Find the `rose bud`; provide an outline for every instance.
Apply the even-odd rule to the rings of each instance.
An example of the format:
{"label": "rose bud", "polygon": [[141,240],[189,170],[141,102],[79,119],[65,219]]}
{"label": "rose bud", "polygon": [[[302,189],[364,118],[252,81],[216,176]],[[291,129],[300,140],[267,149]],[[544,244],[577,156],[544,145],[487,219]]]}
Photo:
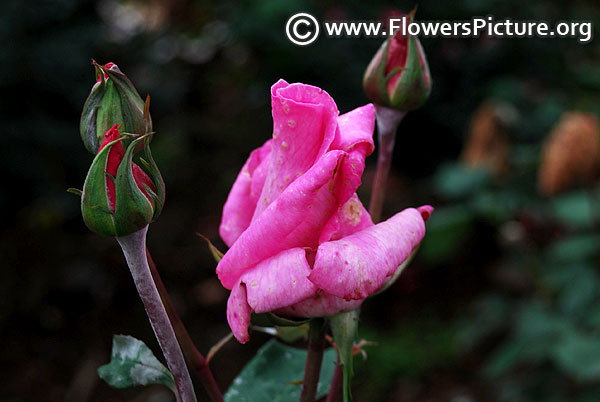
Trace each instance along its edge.
{"label": "rose bud", "polygon": [[[84,220],[89,229],[102,235],[119,237],[138,231],[158,217],[162,209],[165,195],[164,183],[150,152],[149,143],[149,135],[141,136],[131,141],[126,150],[123,144],[123,140],[117,128],[118,124],[114,124],[106,133],[87,175],[83,189],[81,207]],[[132,159],[137,148],[144,148],[145,158],[140,160],[149,172],[149,177]]]}
{"label": "rose bud", "polygon": [[[400,29],[395,34],[384,42],[371,61],[365,72],[363,79],[363,87],[368,98],[374,103],[378,105],[397,109],[405,112],[419,108],[427,99],[431,90],[431,77],[426,57],[419,40],[413,36],[403,36]],[[412,23],[414,11],[406,17]]]}
{"label": "rose bud", "polygon": [[114,124],[118,124],[123,132],[142,135],[152,131],[152,123],[149,113],[144,114],[144,102],[138,93],[133,84],[120,70],[113,62],[102,65],[92,62],[96,70],[97,79],[84,105],[80,123],[80,134],[87,149],[96,155],[105,134]]}
{"label": "rose bud", "polygon": [[419,244],[425,233],[425,222],[433,208],[428,206],[406,209],[384,222],[375,225],[356,194],[365,166],[365,159],[373,150],[374,108],[371,103],[340,116],[334,100],[322,89],[303,84],[289,84],[281,79],[271,89],[274,136],[252,153],[236,179],[224,207],[220,230],[221,237],[230,248],[218,263],[217,274],[224,287],[232,290],[228,301],[227,318],[235,337],[242,343],[249,340],[248,330],[251,312],[262,313],[269,312],[288,317],[322,317],[356,309],[365,298],[381,289]]}

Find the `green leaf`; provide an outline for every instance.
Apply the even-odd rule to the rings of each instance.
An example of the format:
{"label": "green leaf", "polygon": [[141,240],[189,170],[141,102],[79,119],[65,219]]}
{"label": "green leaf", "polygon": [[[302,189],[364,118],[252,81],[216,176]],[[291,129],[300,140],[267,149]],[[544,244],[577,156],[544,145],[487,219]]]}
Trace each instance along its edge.
{"label": "green leaf", "polygon": [[141,341],[126,335],[115,335],[113,338],[113,343],[110,363],[102,366],[98,370],[98,375],[112,387],[121,389],[140,385],[163,384],[176,393],[173,376],[165,366],[160,363],[149,348]]}
{"label": "green leaf", "polygon": [[[259,401],[284,402],[298,400],[301,392],[301,386],[297,382],[302,380],[307,352],[280,343],[275,340],[270,340],[259,350],[255,356],[245,367],[234,381],[224,397],[226,402],[254,402]],[[326,395],[330,383],[332,379],[335,366],[336,357],[334,348],[330,348],[325,351],[317,392],[317,399]]]}

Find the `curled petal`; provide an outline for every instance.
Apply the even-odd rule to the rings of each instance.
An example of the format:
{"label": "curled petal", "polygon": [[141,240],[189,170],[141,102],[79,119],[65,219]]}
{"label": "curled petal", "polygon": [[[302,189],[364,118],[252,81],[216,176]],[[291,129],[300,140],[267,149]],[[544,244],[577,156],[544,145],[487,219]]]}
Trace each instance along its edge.
{"label": "curled petal", "polygon": [[339,149],[349,153],[349,155],[342,167],[343,170],[344,184],[341,188],[348,192],[342,194],[341,198],[348,199],[354,193],[361,183],[361,179],[365,166],[365,158],[372,153],[374,147],[372,139],[375,119],[374,108],[372,104],[368,104],[345,114],[338,118],[338,128],[336,135],[330,149]]}
{"label": "curled petal", "polygon": [[247,301],[246,286],[238,282],[233,288],[228,299],[227,306],[227,320],[232,331],[237,340],[241,343],[246,343],[249,339],[249,334],[248,330],[251,316],[251,309]]}
{"label": "curled petal", "polygon": [[260,313],[271,311],[299,302],[313,295],[317,290],[313,283],[307,278],[310,273],[310,267],[306,259],[306,251],[302,248],[293,248],[282,252],[273,257],[263,261],[242,275],[241,282],[246,284],[247,301],[253,311]]}
{"label": "curled petal", "polygon": [[217,266],[217,273],[223,285],[227,288],[231,288],[245,271],[262,261],[290,248],[299,247],[316,248],[321,229],[345,200],[339,200],[336,183],[340,180],[336,173],[340,164],[348,155],[342,151],[331,151],[326,154],[305,174],[291,184],[241,235],[224,256]]}
{"label": "curled petal", "polygon": [[250,224],[261,191],[264,184],[271,150],[271,146],[272,140],[268,140],[263,146],[253,151],[240,172],[231,190],[223,209],[223,215],[221,224],[219,229],[221,237],[228,246],[231,246],[241,234]]}
{"label": "curled petal", "polygon": [[339,129],[331,146],[331,149],[340,149],[349,152],[355,149],[360,150],[364,159],[374,151],[373,135],[375,120],[375,110],[373,104],[368,104],[355,109],[338,117],[337,121]]}
{"label": "curled petal", "polygon": [[424,219],[419,210],[410,208],[397,214],[386,221],[370,227],[338,240],[323,243],[318,247],[314,268],[309,277],[312,282],[320,288],[331,294],[346,300],[357,300],[365,298],[379,289],[384,283],[387,277],[393,274],[398,266],[407,258],[415,247],[419,244],[425,233]]}
{"label": "curled petal", "polygon": [[308,171],[320,157],[325,154],[334,138],[337,125],[338,110],[334,101],[326,92],[319,88],[299,83],[293,84],[280,80],[271,88],[273,123],[273,144],[268,173],[260,198],[261,202],[257,206],[254,217],[258,217],[279,194],[301,175]]}

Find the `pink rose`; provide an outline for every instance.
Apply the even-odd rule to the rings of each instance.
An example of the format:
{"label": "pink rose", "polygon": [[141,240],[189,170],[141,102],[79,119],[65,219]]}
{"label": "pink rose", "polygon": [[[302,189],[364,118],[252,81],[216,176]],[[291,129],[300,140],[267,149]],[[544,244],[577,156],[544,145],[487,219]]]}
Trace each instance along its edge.
{"label": "pink rose", "polygon": [[238,176],[224,206],[220,234],[230,248],[217,266],[217,274],[224,287],[232,290],[227,304],[227,319],[235,336],[242,344],[249,340],[248,330],[251,312],[262,313],[272,311],[280,315],[306,317],[327,316],[357,308],[365,298],[380,289],[424,237],[425,222],[433,208],[428,206],[405,210],[375,226],[355,192],[360,184],[366,157],[373,151],[374,107],[368,104],[341,116],[333,99],[323,90],[312,86],[280,80],[271,89],[274,126],[273,135],[263,146],[253,151]]}

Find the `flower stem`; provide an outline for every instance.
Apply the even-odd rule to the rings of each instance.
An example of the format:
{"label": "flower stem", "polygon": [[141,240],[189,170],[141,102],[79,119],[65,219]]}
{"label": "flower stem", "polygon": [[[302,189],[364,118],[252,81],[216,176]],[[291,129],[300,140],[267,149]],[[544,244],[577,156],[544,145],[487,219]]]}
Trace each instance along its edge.
{"label": "flower stem", "polygon": [[305,369],[300,402],[314,402],[316,399],[317,390],[325,345],[325,323],[323,319],[319,318],[311,319],[309,326],[308,351],[306,360]]}
{"label": "flower stem", "polygon": [[148,226],[143,227],[145,228],[126,236],[116,238],[122,249],[140,297],[143,303],[156,337],[165,357],[169,369],[173,376],[178,395],[178,400],[182,402],[196,402],[197,400],[181,349],[178,343],[174,332],[151,275],[147,260],[145,251],[146,235]]}
{"label": "flower stem", "polygon": [[172,301],[160,276],[148,249],[146,247],[146,254],[152,276],[156,285],[161,298],[178,340],[182,348],[184,354],[192,369],[202,384],[212,402],[223,402],[224,400],[221,392],[209,367],[208,362],[203,355],[199,352],[186,329],[174,306]]}
{"label": "flower stem", "polygon": [[377,105],[375,105],[377,120],[379,145],[377,165],[375,176],[372,189],[369,212],[375,224],[380,221],[384,202],[389,171],[390,171],[393,152],[395,141],[396,130],[405,113],[398,110]]}
{"label": "flower stem", "polygon": [[327,395],[326,402],[342,402],[343,384],[343,367],[338,358],[331,384]]}

